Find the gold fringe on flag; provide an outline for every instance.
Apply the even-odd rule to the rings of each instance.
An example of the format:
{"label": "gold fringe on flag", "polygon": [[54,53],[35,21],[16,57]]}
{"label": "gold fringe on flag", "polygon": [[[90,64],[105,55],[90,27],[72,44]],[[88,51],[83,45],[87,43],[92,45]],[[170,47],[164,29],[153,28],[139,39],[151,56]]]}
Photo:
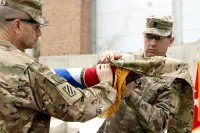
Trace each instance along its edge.
{"label": "gold fringe on flag", "polygon": [[115,103],[113,105],[100,115],[101,118],[105,118],[109,117],[118,110],[120,103],[121,105],[121,100],[123,92],[126,90],[126,78],[128,75],[130,71],[130,70],[125,69],[121,68],[116,68],[114,80],[114,88],[117,90],[117,94]]}

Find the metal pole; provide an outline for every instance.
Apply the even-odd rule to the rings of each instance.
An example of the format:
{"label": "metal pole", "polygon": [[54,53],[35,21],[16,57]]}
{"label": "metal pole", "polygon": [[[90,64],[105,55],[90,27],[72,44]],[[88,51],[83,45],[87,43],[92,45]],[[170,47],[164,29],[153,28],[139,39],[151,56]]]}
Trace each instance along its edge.
{"label": "metal pole", "polygon": [[184,44],[183,43],[183,1],[181,0],[172,0],[172,11],[174,18],[174,25],[173,34],[175,38],[175,43],[173,44],[178,45]]}
{"label": "metal pole", "polygon": [[96,14],[97,16],[96,11],[96,0],[92,0],[91,3],[91,7],[92,5],[91,10],[91,21],[92,19],[91,23],[92,27],[91,28],[91,38],[92,50],[92,54],[96,54]]}

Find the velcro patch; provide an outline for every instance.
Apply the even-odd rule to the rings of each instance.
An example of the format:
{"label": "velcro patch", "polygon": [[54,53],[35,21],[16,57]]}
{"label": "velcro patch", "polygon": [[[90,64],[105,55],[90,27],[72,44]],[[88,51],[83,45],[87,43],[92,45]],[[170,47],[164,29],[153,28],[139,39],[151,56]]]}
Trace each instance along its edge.
{"label": "velcro patch", "polygon": [[75,88],[73,88],[69,85],[65,86],[62,88],[70,97],[74,97],[72,96],[76,95],[76,93],[74,89]]}
{"label": "velcro patch", "polygon": [[61,78],[63,77],[56,75],[58,74],[55,74],[51,76],[54,80],[56,83],[60,84],[66,81],[63,79],[65,78]]}

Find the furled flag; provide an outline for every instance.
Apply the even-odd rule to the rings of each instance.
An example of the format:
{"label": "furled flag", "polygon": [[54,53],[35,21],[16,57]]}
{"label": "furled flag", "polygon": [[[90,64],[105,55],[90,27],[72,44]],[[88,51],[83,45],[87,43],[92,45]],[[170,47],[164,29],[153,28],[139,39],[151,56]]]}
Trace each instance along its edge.
{"label": "furled flag", "polygon": [[200,133],[200,104],[199,100],[200,96],[200,62],[198,62],[197,67],[196,79],[195,84],[194,99],[194,105],[195,103],[194,110],[194,115],[193,128],[192,133]]}
{"label": "furled flag", "polygon": [[64,78],[71,84],[75,87],[78,87],[82,89],[89,87],[90,87],[99,83],[99,82],[96,72],[96,68],[94,67],[90,67],[92,68],[61,68],[53,69],[53,72],[63,77]]}

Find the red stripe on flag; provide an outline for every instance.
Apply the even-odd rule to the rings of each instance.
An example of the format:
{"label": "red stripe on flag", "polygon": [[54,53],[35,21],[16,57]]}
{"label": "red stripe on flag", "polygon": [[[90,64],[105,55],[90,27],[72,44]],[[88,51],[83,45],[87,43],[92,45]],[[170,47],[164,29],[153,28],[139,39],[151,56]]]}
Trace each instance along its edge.
{"label": "red stripe on flag", "polygon": [[99,80],[96,73],[96,68],[86,68],[85,71],[84,75],[84,79],[86,87],[90,87],[99,83]]}
{"label": "red stripe on flag", "polygon": [[[86,87],[90,87],[95,85],[99,83],[99,80],[96,72],[96,68],[94,67],[90,68],[86,68],[84,72],[83,79],[84,80],[84,84]],[[111,68],[114,75],[116,69],[117,68],[112,66]]]}

